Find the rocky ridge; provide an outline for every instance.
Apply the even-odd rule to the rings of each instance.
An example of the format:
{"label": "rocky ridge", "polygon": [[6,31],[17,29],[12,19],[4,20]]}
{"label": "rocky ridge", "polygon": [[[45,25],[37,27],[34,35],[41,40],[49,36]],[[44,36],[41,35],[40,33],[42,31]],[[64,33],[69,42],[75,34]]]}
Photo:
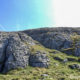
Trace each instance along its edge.
{"label": "rocky ridge", "polygon": [[60,50],[58,51],[64,52],[70,55],[72,55],[72,54],[76,56],[80,56],[80,28],[70,28],[64,27],[66,28],[63,27],[59,28],[61,27],[57,28],[43,28],[31,30],[24,31],[24,33],[26,33],[33,38],[33,39],[38,41],[43,45],[48,48],[53,49]]}

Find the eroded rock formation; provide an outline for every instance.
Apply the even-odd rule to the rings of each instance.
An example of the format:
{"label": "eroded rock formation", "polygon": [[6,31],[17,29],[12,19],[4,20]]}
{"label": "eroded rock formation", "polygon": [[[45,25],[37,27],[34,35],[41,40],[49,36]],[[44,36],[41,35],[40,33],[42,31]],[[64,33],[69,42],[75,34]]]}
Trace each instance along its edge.
{"label": "eroded rock formation", "polygon": [[[26,34],[25,34],[21,32],[17,33],[19,32],[14,32],[16,33],[12,32],[8,33],[4,32],[1,32],[0,37],[0,72],[6,73],[7,72],[13,69],[21,68],[25,68],[26,67],[30,64],[34,64],[30,66],[37,65],[39,65],[34,67],[44,67],[48,66],[47,62],[48,64],[46,54],[41,53],[40,55],[39,53],[41,52],[37,52],[39,55],[37,56],[36,54],[37,57],[34,58],[34,55],[30,55],[33,53],[30,51],[31,46],[34,45],[35,45],[35,43],[33,39]],[[36,61],[37,60],[40,62],[34,63],[30,62],[32,61]],[[41,57],[41,61],[38,60],[40,60],[40,59]],[[40,63],[41,62],[41,65]]]}
{"label": "eroded rock formation", "polygon": [[[4,73],[9,71],[10,70],[18,68],[24,68],[28,66],[29,65],[35,67],[43,67],[47,68],[49,65],[49,59],[47,55],[47,52],[45,51],[40,50],[33,52],[31,52],[31,46],[41,44],[48,48],[53,49],[55,49],[66,53],[69,54],[76,56],[80,56],[80,29],[78,28],[73,29],[75,28],[45,28],[43,29],[29,30],[21,32],[0,32],[0,72],[4,72]],[[65,58],[64,62],[68,61]],[[36,41],[40,42],[37,44]]]}
{"label": "eroded rock formation", "polygon": [[46,47],[51,49],[55,49],[66,53],[68,54],[72,54],[76,56],[80,56],[80,28],[40,28],[42,29],[37,29],[24,31],[24,33],[28,34],[30,36],[35,40],[39,41],[40,43]]}

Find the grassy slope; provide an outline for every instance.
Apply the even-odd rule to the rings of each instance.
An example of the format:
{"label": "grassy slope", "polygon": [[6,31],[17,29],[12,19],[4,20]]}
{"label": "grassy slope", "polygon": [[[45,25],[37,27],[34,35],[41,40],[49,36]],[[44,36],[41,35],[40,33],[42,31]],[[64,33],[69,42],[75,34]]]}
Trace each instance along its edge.
{"label": "grassy slope", "polygon": [[[70,57],[77,59],[78,59],[78,58],[71,55],[71,56],[69,54],[69,56],[63,53],[53,49],[52,50],[50,49],[44,48],[44,47],[40,45],[36,45],[31,47],[31,51],[34,52],[40,50],[47,51],[48,55],[48,56],[50,59],[50,64],[49,68],[45,69],[46,68],[42,68],[32,67],[28,66],[27,68],[23,69],[11,70],[13,71],[8,72],[8,74],[0,74],[0,80],[76,80],[80,80],[80,78],[78,79],[73,78],[74,75],[75,77],[80,75],[80,70],[73,70],[68,67],[68,65],[73,64],[75,63],[80,64],[79,62],[68,62],[65,64],[55,60],[54,59],[53,57],[57,56],[63,59],[68,58],[66,57]],[[40,76],[43,74],[48,74],[48,76],[46,77]],[[55,63],[57,64],[59,65],[55,65]],[[56,53],[56,54],[53,53],[57,52]],[[71,78],[72,75],[72,79]]]}

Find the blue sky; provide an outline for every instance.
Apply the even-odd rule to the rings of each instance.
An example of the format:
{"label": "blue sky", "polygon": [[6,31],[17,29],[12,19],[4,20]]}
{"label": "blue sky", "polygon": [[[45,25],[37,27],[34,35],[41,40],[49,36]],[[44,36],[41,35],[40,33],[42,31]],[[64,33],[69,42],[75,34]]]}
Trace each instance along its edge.
{"label": "blue sky", "polygon": [[36,28],[47,27],[80,27],[80,0],[0,0],[0,31],[16,31],[30,29]]}
{"label": "blue sky", "polygon": [[0,30],[7,31],[14,31],[29,29],[43,27],[52,26],[54,23],[52,16],[53,17],[52,9],[54,8],[51,9],[49,6],[53,6],[50,4],[52,4],[52,0],[51,1],[49,0],[0,0]]}

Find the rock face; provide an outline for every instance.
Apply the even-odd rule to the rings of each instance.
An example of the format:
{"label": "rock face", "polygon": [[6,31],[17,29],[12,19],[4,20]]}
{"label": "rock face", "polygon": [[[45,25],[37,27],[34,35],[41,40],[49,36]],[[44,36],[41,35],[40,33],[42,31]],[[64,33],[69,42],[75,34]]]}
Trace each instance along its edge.
{"label": "rock face", "polygon": [[30,64],[31,66],[38,67],[48,67],[48,56],[47,58],[46,53],[42,52],[39,52],[39,51],[34,54],[36,55],[32,55],[31,50],[30,52],[31,46],[36,44],[34,40],[26,34],[22,32],[14,32],[16,33],[12,32],[7,33],[5,32],[1,32],[0,35],[0,72],[6,73],[7,72],[13,69],[21,68],[25,68],[26,67]]}
{"label": "rock face", "polygon": [[[47,56],[47,53],[46,52],[38,51],[37,52],[31,55],[30,56],[29,61],[31,66],[36,67],[43,67],[47,68],[49,64],[49,62],[48,64],[49,60]],[[34,56],[34,54],[35,54],[35,55]]]}
{"label": "rock face", "polygon": [[7,35],[7,34],[0,33],[0,70],[1,72],[4,64],[4,63],[6,55],[6,50],[8,42]]}
{"label": "rock face", "polygon": [[[35,67],[43,67],[47,68],[49,65],[49,60],[47,56],[47,52],[41,51],[40,50],[35,52],[34,51],[34,55],[31,51],[31,46],[34,45],[39,45],[36,42],[38,41],[43,45],[48,48],[53,49],[55,49],[72,55],[72,54],[76,56],[80,56],[80,28],[52,28],[45,28],[43,29],[29,30],[21,32],[0,32],[0,72],[4,72],[4,73],[9,71],[10,70],[18,68],[24,68],[28,66],[29,65]],[[76,61],[76,60],[68,58],[68,59],[63,60],[57,57],[53,59],[66,63],[68,61]],[[35,40],[37,41],[34,41]]]}
{"label": "rock face", "polygon": [[15,69],[19,67],[23,68],[27,66],[28,65],[28,61],[30,52],[29,51],[29,47],[19,40],[19,38],[12,37],[9,39],[9,43],[6,50],[6,60],[4,66],[4,68],[3,72],[6,72],[12,69]]}
{"label": "rock face", "polygon": [[35,45],[34,40],[29,36],[28,35],[21,32],[18,33],[18,34],[22,42],[24,42],[30,45]]}
{"label": "rock face", "polygon": [[[30,53],[29,49],[29,45],[24,44],[24,42],[22,42],[20,37],[18,33],[8,33],[2,32],[0,35],[0,72],[6,72],[10,70],[15,69],[19,67],[22,68],[26,67],[29,63],[29,61],[28,63]],[[29,42],[33,40],[30,38],[25,40],[27,41],[25,42],[30,41],[27,43],[31,43]],[[27,37],[27,36],[28,35],[24,36]],[[22,36],[24,35],[23,33]]]}
{"label": "rock face", "polygon": [[55,49],[66,53],[68,54],[72,54],[76,56],[80,56],[80,28],[45,28],[41,29],[36,29],[32,30],[24,31],[26,33],[30,36],[35,40],[39,41],[40,43],[46,47],[51,49]]}

